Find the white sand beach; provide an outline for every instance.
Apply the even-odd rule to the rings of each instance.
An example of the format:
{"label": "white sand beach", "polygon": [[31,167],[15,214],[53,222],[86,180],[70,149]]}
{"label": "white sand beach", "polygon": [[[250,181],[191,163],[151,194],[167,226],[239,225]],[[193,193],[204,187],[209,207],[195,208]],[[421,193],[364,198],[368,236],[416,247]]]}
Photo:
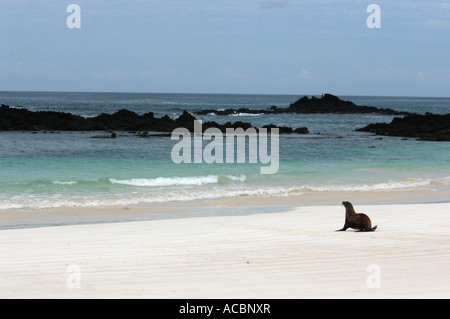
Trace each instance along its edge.
{"label": "white sand beach", "polygon": [[7,298],[417,298],[450,298],[450,203],[393,205],[368,205],[360,206],[355,203],[355,211],[367,213],[378,228],[376,232],[334,232],[344,224],[344,209],[340,206],[303,206],[287,212],[232,216],[195,217],[142,221],[0,230],[0,298]]}

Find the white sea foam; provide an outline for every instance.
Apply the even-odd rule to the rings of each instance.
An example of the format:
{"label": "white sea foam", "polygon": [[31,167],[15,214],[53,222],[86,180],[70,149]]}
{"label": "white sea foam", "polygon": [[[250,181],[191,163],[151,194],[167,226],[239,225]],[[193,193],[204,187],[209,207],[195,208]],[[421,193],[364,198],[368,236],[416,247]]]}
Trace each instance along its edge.
{"label": "white sea foam", "polygon": [[428,188],[434,186],[443,186],[450,185],[450,176],[445,178],[429,179],[413,178],[395,181],[390,181],[382,183],[366,184],[358,184],[336,185],[312,186],[304,186],[305,190],[312,191],[322,192],[327,191],[374,191],[397,190],[411,190],[415,189]]}
{"label": "white sea foam", "polygon": [[[137,186],[175,186],[161,190],[155,190],[148,191],[144,188],[132,193],[91,194],[84,196],[67,196],[59,194],[44,196],[32,196],[28,195],[0,198],[0,209],[35,209],[69,207],[95,207],[128,205],[182,201],[257,196],[282,197],[314,192],[353,191],[367,192],[372,191],[388,191],[392,190],[403,191],[423,189],[434,189],[440,186],[450,186],[450,177],[431,179],[414,178],[370,184],[310,185],[292,185],[278,186],[270,185],[258,186],[244,183],[248,177],[244,175],[229,175],[220,177],[233,182],[232,184],[220,182],[219,177],[214,175],[195,177],[184,177],[119,180],[110,179],[110,183]],[[175,187],[189,185],[195,186],[188,189]]]}
{"label": "white sea foam", "polygon": [[[131,186],[144,187],[158,187],[181,186],[199,186],[211,184],[216,184],[220,183],[220,178],[216,175],[210,175],[206,176],[182,177],[160,177],[152,179],[125,179],[127,180],[109,179],[112,184],[118,184]],[[224,180],[230,180],[236,182],[246,182],[246,175],[242,174],[240,175],[228,175],[221,177]]]}
{"label": "white sea foam", "polygon": [[211,184],[218,184],[218,176],[214,175],[208,175],[210,176],[190,177],[174,177],[168,178],[164,177],[160,177],[152,179],[129,179],[125,180],[109,179],[110,183],[124,185],[146,187],[153,187],[176,186],[202,185]]}
{"label": "white sea foam", "polygon": [[230,114],[230,116],[234,116],[236,117],[243,116],[247,117],[248,116],[259,116],[263,114],[264,113],[232,113],[234,114]]}
{"label": "white sea foam", "polygon": [[212,188],[208,191],[203,190],[189,191],[180,191],[149,193],[142,193],[124,194],[109,198],[81,197],[63,199],[58,196],[50,198],[25,198],[12,202],[6,202],[0,201],[0,209],[6,210],[9,209],[38,209],[68,207],[102,207],[115,206],[132,205],[150,203],[158,203],[182,201],[188,201],[209,199],[228,198],[246,196],[273,196],[280,195],[286,191],[282,188],[272,189],[233,189],[220,187],[218,188]]}
{"label": "white sea foam", "polygon": [[73,185],[79,183],[76,181],[65,181],[67,182],[59,181],[52,181],[52,184],[61,185]]}
{"label": "white sea foam", "polygon": [[229,175],[225,176],[227,179],[238,182],[245,182],[246,180],[246,175],[242,174],[237,176],[233,175]]}

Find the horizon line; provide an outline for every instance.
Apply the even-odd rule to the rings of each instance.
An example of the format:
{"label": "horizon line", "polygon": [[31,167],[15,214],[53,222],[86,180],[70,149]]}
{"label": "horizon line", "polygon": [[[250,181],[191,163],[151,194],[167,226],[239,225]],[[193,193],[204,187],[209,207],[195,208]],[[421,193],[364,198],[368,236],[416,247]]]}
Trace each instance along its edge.
{"label": "horizon line", "polygon": [[255,95],[278,96],[322,96],[322,94],[329,94],[337,96],[366,97],[379,97],[402,98],[450,98],[450,96],[432,96],[422,95],[418,96],[396,95],[373,95],[351,94],[341,94],[326,92],[315,94],[307,94],[303,93],[299,94],[295,93],[210,93],[188,92],[157,92],[119,91],[75,91],[57,90],[53,91],[39,90],[0,90],[0,93],[10,92],[19,93],[21,92],[26,93],[79,93],[118,94],[161,94],[184,95]]}

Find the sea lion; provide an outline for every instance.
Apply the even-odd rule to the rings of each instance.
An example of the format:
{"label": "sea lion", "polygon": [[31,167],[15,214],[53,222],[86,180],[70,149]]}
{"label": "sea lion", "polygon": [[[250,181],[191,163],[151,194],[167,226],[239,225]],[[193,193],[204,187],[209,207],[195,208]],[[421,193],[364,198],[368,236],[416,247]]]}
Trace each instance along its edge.
{"label": "sea lion", "polygon": [[356,229],[360,231],[374,231],[377,229],[377,225],[372,228],[371,220],[367,215],[360,213],[356,213],[353,206],[350,202],[345,201],[341,203],[346,209],[346,214],[345,223],[343,228],[336,231],[344,231],[349,228]]}

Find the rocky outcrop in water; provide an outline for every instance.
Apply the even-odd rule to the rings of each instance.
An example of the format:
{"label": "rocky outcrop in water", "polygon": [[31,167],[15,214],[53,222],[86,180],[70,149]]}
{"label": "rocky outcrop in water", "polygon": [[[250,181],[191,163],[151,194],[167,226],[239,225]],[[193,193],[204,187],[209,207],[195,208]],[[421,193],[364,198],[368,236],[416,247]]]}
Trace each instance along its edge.
{"label": "rocky outcrop in water", "polygon": [[329,94],[325,94],[320,98],[305,96],[293,103],[287,108],[280,108],[276,106],[272,106],[269,110],[265,109],[259,109],[261,110],[244,108],[236,109],[216,110],[210,109],[197,111],[193,114],[200,115],[207,115],[211,114],[218,115],[257,114],[281,114],[285,113],[302,114],[332,113],[337,114],[355,114],[374,113],[386,115],[407,115],[412,114],[407,112],[401,112],[386,108],[378,108],[371,106],[359,106],[350,101],[346,101],[342,100],[336,96]]}
{"label": "rocky outcrop in water", "polygon": [[[3,104],[0,108],[0,131],[109,131],[141,131],[172,132],[175,128],[183,127],[192,132],[194,129],[194,121],[196,118],[185,110],[177,119],[172,119],[166,115],[160,118],[156,118],[152,112],[147,113],[140,115],[134,112],[124,109],[112,114],[101,114],[95,117],[86,118],[68,113],[48,111],[41,111],[33,112],[23,108],[13,108]],[[249,123],[237,121],[233,123],[229,122],[222,124],[214,122],[206,122],[201,126],[205,130],[209,128],[217,128],[223,132],[228,128],[242,128],[245,130],[253,126]],[[294,129],[286,127],[279,127],[281,133],[289,133],[306,134],[305,128]],[[270,127],[278,127],[271,124]]]}
{"label": "rocky outcrop in water", "polygon": [[402,118],[394,118],[391,123],[379,123],[371,124],[363,128],[358,129],[355,131],[371,132],[380,135],[406,137],[411,137],[429,141],[450,141],[450,114],[442,115],[428,113],[424,115],[415,114],[406,116]]}

